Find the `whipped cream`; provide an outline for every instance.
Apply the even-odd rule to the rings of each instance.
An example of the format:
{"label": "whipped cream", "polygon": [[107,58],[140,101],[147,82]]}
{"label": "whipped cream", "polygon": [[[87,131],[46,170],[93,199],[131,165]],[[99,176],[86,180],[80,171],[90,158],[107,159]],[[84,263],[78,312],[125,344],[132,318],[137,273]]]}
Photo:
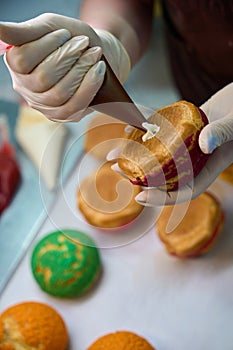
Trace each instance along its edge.
{"label": "whipped cream", "polygon": [[148,122],[144,122],[143,124],[142,122],[142,127],[146,129],[146,133],[142,136],[142,141],[144,142],[148,140],[153,138],[157,133],[160,129],[160,127],[158,125],[149,123]]}

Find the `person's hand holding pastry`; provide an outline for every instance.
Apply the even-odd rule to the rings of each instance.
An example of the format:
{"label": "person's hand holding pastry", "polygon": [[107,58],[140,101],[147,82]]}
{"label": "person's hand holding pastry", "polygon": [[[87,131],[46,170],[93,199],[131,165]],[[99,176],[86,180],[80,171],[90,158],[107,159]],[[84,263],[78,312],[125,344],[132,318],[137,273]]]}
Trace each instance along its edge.
{"label": "person's hand holding pastry", "polygon": [[[159,132],[154,138],[153,142],[147,144],[139,141],[142,135],[142,131],[138,130],[133,130],[128,137],[130,140],[141,144],[142,152],[135,151],[135,147],[130,144],[111,151],[108,155],[106,159],[118,161],[113,166],[114,170],[129,178],[131,182],[143,185],[145,189],[135,198],[141,205],[150,206],[171,205],[191,200],[195,198],[206,190],[224,169],[228,167],[233,161],[233,154],[232,150],[233,142],[233,106],[232,102],[233,88],[233,82],[214,95],[205,103],[200,108],[196,108],[202,117],[199,122],[195,121],[192,132],[188,135],[188,128],[189,120],[185,120],[188,109],[182,112],[181,104],[185,101],[181,101],[156,111],[166,117],[170,112],[169,123],[174,119],[174,111],[171,106],[180,105],[180,118],[177,117],[174,126],[173,131],[168,131],[168,125],[166,122],[166,129],[163,127],[164,119],[157,119],[157,124],[162,123],[160,129],[163,129],[163,137],[160,137]],[[183,151],[177,149],[177,142],[176,137],[178,133],[183,141]],[[187,161],[181,159],[186,152]],[[169,154],[171,150],[173,160],[168,158]],[[157,167],[160,167],[160,174],[156,173]],[[203,124],[198,125],[201,121],[203,118]],[[141,182],[144,175],[144,183]],[[163,111],[169,111],[168,114]],[[147,146],[150,151],[146,150]]]}

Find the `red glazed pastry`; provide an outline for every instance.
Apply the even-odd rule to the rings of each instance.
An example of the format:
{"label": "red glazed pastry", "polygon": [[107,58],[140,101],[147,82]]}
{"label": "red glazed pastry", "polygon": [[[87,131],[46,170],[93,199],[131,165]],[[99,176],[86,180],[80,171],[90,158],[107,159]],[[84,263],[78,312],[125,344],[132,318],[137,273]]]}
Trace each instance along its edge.
{"label": "red glazed pastry", "polygon": [[[174,206],[168,206],[164,207],[156,223],[157,231],[160,238],[169,253],[178,257],[188,258],[205,254],[209,251],[222,231],[224,220],[224,214],[217,199],[210,193],[205,192],[189,203],[188,209],[185,215],[179,224],[170,233],[166,233],[166,228],[172,213]],[[176,209],[183,205],[181,204],[176,204]]]}
{"label": "red glazed pastry", "polygon": [[201,110],[191,103],[182,100],[160,109],[149,117],[148,122],[155,124],[160,128],[156,135],[150,139],[143,141],[142,137],[145,133],[138,129],[133,130],[126,141],[118,160],[119,166],[132,183],[139,185],[157,187],[170,191],[175,190],[188,182],[198,175],[206,163],[208,156],[201,151],[198,144],[198,140],[200,132],[204,126],[208,123],[208,119]]}
{"label": "red glazed pastry", "polygon": [[7,133],[8,133],[7,126],[6,122],[3,120],[0,125],[0,129],[2,140],[0,151],[0,215],[6,208],[10,203],[20,181],[20,171],[18,163],[16,159],[15,151],[12,145],[8,142],[8,138]]}

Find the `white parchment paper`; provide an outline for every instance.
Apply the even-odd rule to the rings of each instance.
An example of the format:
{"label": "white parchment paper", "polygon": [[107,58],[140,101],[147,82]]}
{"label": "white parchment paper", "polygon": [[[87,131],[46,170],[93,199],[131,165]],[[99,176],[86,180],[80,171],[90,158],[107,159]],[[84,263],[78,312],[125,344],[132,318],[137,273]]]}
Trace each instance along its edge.
{"label": "white parchment paper", "polygon": [[[223,232],[212,251],[204,257],[189,259],[179,259],[169,256],[157,236],[154,222],[158,213],[155,209],[146,209],[142,214],[139,220],[119,232],[108,233],[97,230],[86,223],[76,208],[76,193],[80,162],[69,180],[60,190],[53,208],[49,213],[48,217],[21,263],[2,294],[0,304],[0,311],[13,304],[29,300],[36,300],[50,304],[61,314],[65,321],[70,335],[70,350],[84,350],[96,339],[102,335],[119,330],[130,330],[146,337],[157,350],[170,350],[174,349],[185,350],[233,350],[233,209],[233,186],[227,184],[221,180],[217,180],[210,189],[219,198],[225,212],[226,220]],[[60,227],[67,228],[77,228],[91,235],[95,240],[100,248],[103,267],[103,275],[95,289],[87,295],[75,300],[63,300],[54,298],[42,292],[32,277],[30,266],[31,251],[36,243],[42,236]],[[90,161],[90,168],[86,167],[88,173],[91,169],[95,161]],[[140,231],[144,230],[144,234],[140,236]]]}

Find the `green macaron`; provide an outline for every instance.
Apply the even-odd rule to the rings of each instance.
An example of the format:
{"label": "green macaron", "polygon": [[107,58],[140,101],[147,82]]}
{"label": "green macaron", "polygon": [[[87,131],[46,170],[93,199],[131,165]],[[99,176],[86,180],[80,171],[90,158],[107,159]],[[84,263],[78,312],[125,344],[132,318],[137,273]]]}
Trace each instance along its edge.
{"label": "green macaron", "polygon": [[101,272],[101,264],[99,251],[94,241],[86,234],[77,230],[63,229],[62,230],[49,233],[40,240],[34,247],[31,258],[31,267],[33,275],[42,290],[51,295],[62,298],[75,298],[80,296],[89,290],[96,282]]}

